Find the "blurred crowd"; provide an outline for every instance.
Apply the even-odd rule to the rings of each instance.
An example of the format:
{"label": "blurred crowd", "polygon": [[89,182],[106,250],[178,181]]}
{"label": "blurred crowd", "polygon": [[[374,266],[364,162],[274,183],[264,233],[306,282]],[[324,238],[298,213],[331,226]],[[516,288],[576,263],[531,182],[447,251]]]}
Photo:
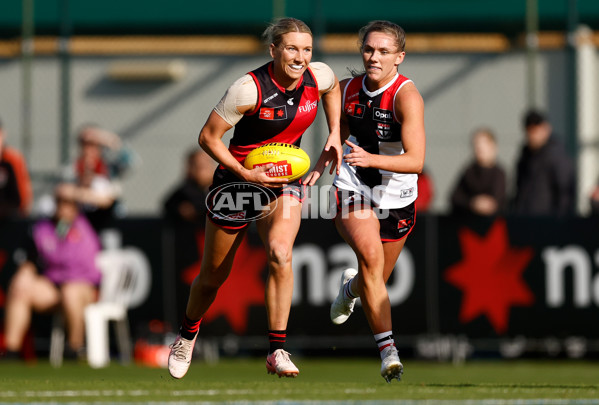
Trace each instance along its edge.
{"label": "blurred crowd", "polygon": [[[576,211],[575,204],[576,172],[573,160],[566,151],[559,137],[554,133],[550,121],[540,112],[532,109],[523,116],[522,125],[524,137],[514,172],[513,182],[509,184],[505,169],[497,158],[500,139],[491,128],[476,128],[471,135],[472,156],[456,177],[449,196],[450,212],[455,215],[471,214],[476,215],[573,215]],[[58,181],[73,184],[76,190],[75,196],[80,210],[96,231],[101,231],[111,226],[116,218],[126,215],[126,209],[122,197],[122,179],[139,163],[139,158],[115,133],[94,124],[85,124],[76,131],[78,153],[73,162],[63,169]],[[8,135],[0,122],[0,220],[45,216],[51,215],[55,208],[52,194],[38,196],[34,199],[30,176],[24,156],[8,142]],[[214,161],[198,147],[193,147],[182,157],[183,169],[180,182],[165,193],[162,215],[173,224],[189,224],[200,227],[204,226],[204,201],[214,168]],[[434,178],[426,168],[419,177],[417,209],[421,213],[430,212],[435,196]],[[592,215],[599,215],[599,174],[597,184],[588,196]]]}
{"label": "blurred crowd", "polygon": [[[567,152],[558,135],[554,133],[551,123],[541,111],[531,110],[523,115],[522,126],[524,137],[514,171],[514,181],[510,188],[507,178],[506,170],[498,160],[498,138],[491,129],[482,127],[474,130],[471,136],[471,145],[472,155],[456,178],[449,197],[452,215],[489,216],[501,215],[562,217],[576,214],[576,168],[573,160]],[[433,182],[425,171],[419,180],[419,199],[417,203],[419,212],[427,212],[433,193]],[[599,177],[588,197],[591,216],[599,216]]]}
{"label": "blurred crowd", "polygon": [[[115,226],[115,221],[125,215],[122,180],[139,164],[139,158],[115,133],[95,124],[84,124],[76,131],[77,157],[56,175],[56,181],[50,192],[33,198],[32,183],[26,160],[22,154],[7,142],[8,136],[0,120],[0,226],[7,221],[22,221],[29,228],[25,239],[19,242],[22,249],[9,285],[5,287],[3,333],[4,339],[0,343],[0,357],[17,359],[23,356],[23,347],[34,313],[54,313],[59,310],[63,315],[67,333],[64,357],[77,359],[84,356],[84,307],[97,299],[102,274],[95,260],[97,253],[103,249],[101,235]],[[180,229],[184,228],[193,232],[205,226],[205,200],[216,163],[197,146],[186,153],[181,181],[164,196],[163,214],[167,222]]]}

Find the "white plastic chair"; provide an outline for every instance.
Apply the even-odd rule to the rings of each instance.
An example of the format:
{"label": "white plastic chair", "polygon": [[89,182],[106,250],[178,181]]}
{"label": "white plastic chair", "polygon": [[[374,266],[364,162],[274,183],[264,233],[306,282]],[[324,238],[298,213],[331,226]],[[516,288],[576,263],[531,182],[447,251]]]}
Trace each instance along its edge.
{"label": "white plastic chair", "polygon": [[[102,273],[98,302],[88,305],[85,309],[85,321],[88,363],[91,367],[98,368],[107,366],[110,361],[108,323],[114,321],[118,349],[122,363],[130,363],[132,356],[132,346],[127,311],[142,304],[149,294],[151,283],[151,273],[149,264],[143,252],[138,249],[130,247],[120,249],[120,236],[117,231],[109,230],[103,233],[102,237],[105,249],[97,255],[96,262]],[[50,352],[50,364],[55,367],[60,367],[63,362],[65,340],[64,317],[60,311],[53,315],[51,335]]]}
{"label": "white plastic chair", "polygon": [[50,352],[49,356],[50,364],[54,367],[60,367],[63,362],[64,349],[65,341],[65,335],[64,316],[62,312],[58,312],[53,315],[52,324],[50,343]]}
{"label": "white plastic chair", "polygon": [[87,306],[85,312],[86,337],[88,362],[91,367],[96,368],[105,367],[110,363],[109,336],[108,326],[110,321],[114,321],[117,343],[121,361],[126,364],[130,362],[132,357],[132,344],[127,313],[128,309],[136,307],[143,303],[149,294],[151,282],[150,266],[143,252],[135,248],[116,249],[112,246],[99,253],[96,260],[99,268],[102,272],[102,280],[100,288],[100,296],[98,302]]}

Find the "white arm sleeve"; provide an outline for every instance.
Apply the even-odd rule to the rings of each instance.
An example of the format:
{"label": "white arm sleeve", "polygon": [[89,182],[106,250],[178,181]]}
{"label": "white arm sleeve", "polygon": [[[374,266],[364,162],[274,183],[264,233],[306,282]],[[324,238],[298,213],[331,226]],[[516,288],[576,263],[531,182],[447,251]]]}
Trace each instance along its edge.
{"label": "white arm sleeve", "polygon": [[230,126],[235,126],[243,116],[239,111],[237,107],[242,106],[255,106],[257,102],[258,92],[257,87],[252,77],[248,73],[233,83],[213,110],[226,121]]}
{"label": "white arm sleeve", "polygon": [[314,75],[319,88],[319,92],[326,93],[334,87],[335,83],[335,74],[329,66],[322,62],[313,62],[309,65]]}

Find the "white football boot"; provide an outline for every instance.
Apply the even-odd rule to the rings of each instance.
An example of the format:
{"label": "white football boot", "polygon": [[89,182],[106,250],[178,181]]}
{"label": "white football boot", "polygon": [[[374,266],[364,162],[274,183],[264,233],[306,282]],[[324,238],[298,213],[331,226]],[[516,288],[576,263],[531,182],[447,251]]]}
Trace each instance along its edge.
{"label": "white football boot", "polygon": [[179,333],[174,342],[170,347],[171,349],[168,360],[168,366],[170,375],[175,378],[180,379],[186,374],[190,366],[194,345],[198,335],[192,340],[184,339]]}
{"label": "white football boot", "polygon": [[381,372],[381,376],[389,383],[394,379],[400,380],[403,373],[403,366],[399,358],[397,350],[394,345],[387,350],[386,356],[382,359]]}
{"label": "white football boot", "polygon": [[357,269],[349,268],[343,271],[341,279],[341,283],[338,294],[335,300],[331,305],[330,314],[331,321],[335,324],[341,324],[345,322],[353,312],[356,300],[356,298],[347,298],[344,291],[345,285],[351,281],[358,273]]}
{"label": "white football boot", "polygon": [[290,354],[282,349],[277,349],[271,354],[267,356],[266,365],[267,370],[268,374],[277,374],[281,378],[282,376],[295,378],[299,374],[299,370],[293,363],[290,359]]}

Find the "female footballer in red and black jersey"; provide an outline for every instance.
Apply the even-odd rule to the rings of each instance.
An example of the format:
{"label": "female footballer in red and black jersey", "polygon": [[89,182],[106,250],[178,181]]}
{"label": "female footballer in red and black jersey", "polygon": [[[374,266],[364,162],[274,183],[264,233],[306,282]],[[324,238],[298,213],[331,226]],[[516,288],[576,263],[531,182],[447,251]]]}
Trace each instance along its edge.
{"label": "female footballer in red and black jersey", "polygon": [[[300,226],[301,214],[301,185],[267,175],[268,165],[249,170],[243,166],[243,159],[253,149],[268,142],[283,142],[299,145],[302,135],[315,118],[318,101],[322,98],[329,129],[329,135],[321,160],[338,165],[341,159],[340,125],[339,118],[341,113],[339,84],[331,69],[323,63],[311,62],[313,38],[310,29],[302,21],[284,17],[268,27],[265,33],[272,61],[238,79],[229,89],[210,115],[199,135],[199,145],[220,164],[215,173],[212,189],[212,196],[226,189],[227,193],[244,192],[249,188],[266,187],[272,197],[266,199],[263,211],[269,214],[256,219],[256,228],[266,249],[269,272],[265,292],[270,345],[266,366],[268,372],[279,376],[294,377],[300,373],[284,349],[293,288],[293,276],[291,261],[293,244]],[[234,257],[251,219],[256,217],[253,207],[234,206],[218,212],[213,205],[205,228],[205,244],[200,273],[192,283],[186,311],[180,330],[169,355],[169,373],[176,378],[182,378],[188,370],[201,319],[214,300],[218,290],[230,273]],[[234,126],[235,130],[228,148],[222,140],[223,134]]]}
{"label": "female footballer in red and black jersey", "polygon": [[[335,85],[334,74],[326,65],[317,62],[310,64],[299,79],[296,87],[290,90],[283,88],[274,78],[274,62],[269,62],[244,76],[241,89],[247,92],[251,80],[256,87],[258,101],[253,109],[247,112],[235,125],[234,133],[229,145],[229,151],[241,164],[250,151],[267,143],[280,142],[299,146],[304,132],[314,122],[321,93],[315,75],[319,76],[321,85]],[[249,222],[242,219],[255,217],[258,207],[247,206],[242,209],[210,209],[209,216],[210,220],[223,227],[238,229],[246,227]],[[220,165],[216,171],[211,189],[213,190],[225,184],[240,181],[236,174]],[[304,200],[301,179],[272,190],[277,195],[290,195],[300,201]],[[219,114],[227,118],[226,106],[224,100],[214,110]],[[216,193],[212,193],[207,202],[210,208],[215,206]],[[247,192],[246,188],[239,186],[239,192]],[[236,91],[229,88],[230,92]]]}

